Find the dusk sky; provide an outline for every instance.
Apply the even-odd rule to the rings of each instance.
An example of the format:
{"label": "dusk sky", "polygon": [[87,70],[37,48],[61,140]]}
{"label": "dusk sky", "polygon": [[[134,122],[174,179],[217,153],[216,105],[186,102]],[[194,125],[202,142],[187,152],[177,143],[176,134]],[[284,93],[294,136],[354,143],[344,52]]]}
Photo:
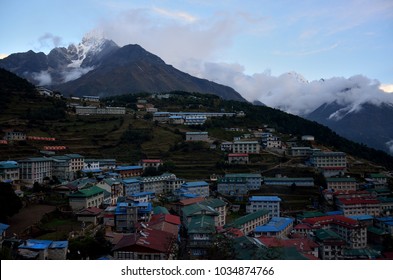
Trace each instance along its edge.
{"label": "dusk sky", "polygon": [[253,79],[261,76],[276,77],[289,72],[299,73],[307,81],[335,78],[344,79],[359,75],[369,81],[366,83],[393,87],[393,0],[332,0],[328,1],[310,0],[297,1],[281,0],[238,1],[234,0],[222,1],[195,0],[177,1],[87,0],[78,1],[68,0],[49,1],[45,0],[28,1],[16,0],[10,1],[0,0],[0,35],[1,39],[0,52],[2,57],[15,52],[42,51],[46,53],[55,46],[67,46],[71,43],[79,43],[85,34],[93,31],[115,41],[120,46],[127,44],[139,44],[147,50],[161,57],[165,62],[191,74],[224,83],[228,79],[227,84],[236,88],[240,78],[244,80]]}

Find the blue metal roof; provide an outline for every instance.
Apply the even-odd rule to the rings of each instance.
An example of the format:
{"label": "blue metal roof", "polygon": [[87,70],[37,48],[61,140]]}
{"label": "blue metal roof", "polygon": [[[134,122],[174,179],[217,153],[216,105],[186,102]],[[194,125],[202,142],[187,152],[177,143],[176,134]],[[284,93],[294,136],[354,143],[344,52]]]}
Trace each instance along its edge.
{"label": "blue metal roof", "polygon": [[277,196],[251,196],[253,197],[249,198],[249,201],[268,201],[277,202],[281,202],[281,198],[280,198]]}
{"label": "blue metal roof", "polygon": [[380,218],[377,218],[375,219],[381,222],[393,222],[393,217],[378,217]]}
{"label": "blue metal roof", "polygon": [[136,192],[138,193],[134,193],[129,196],[133,197],[138,197],[150,195],[154,195],[154,192]]}
{"label": "blue metal roof", "polygon": [[373,220],[373,216],[369,215],[355,215],[353,216],[347,216],[350,218],[356,220]]}
{"label": "blue metal roof", "polygon": [[23,249],[42,250],[49,248],[53,241],[49,240],[40,240],[31,239],[27,240],[18,247],[18,248]]}
{"label": "blue metal roof", "polygon": [[92,172],[93,173],[98,173],[103,171],[100,169],[82,169],[81,172],[86,173]]}
{"label": "blue metal roof", "polygon": [[326,212],[326,215],[330,216],[337,215],[343,215],[343,211],[328,211],[330,212]]}
{"label": "blue metal roof", "polygon": [[138,183],[140,183],[140,180],[136,179],[123,179],[122,181],[127,184]]}
{"label": "blue metal roof", "polygon": [[9,225],[1,223],[0,224],[0,235],[2,235],[4,231],[8,229],[9,227]]}
{"label": "blue metal roof", "polygon": [[132,170],[141,169],[144,167],[140,166],[120,166],[116,168],[115,171],[121,171]]}
{"label": "blue metal roof", "polygon": [[188,182],[181,185],[181,187],[189,188],[196,187],[204,187],[210,185],[207,182],[203,181],[198,181],[194,182]]}
{"label": "blue metal roof", "polygon": [[51,245],[50,246],[51,249],[60,249],[67,248],[68,246],[68,241],[53,241]]}
{"label": "blue metal roof", "polygon": [[255,232],[278,232],[283,230],[294,221],[293,220],[292,218],[277,217],[273,217],[266,225],[256,227],[255,230]]}

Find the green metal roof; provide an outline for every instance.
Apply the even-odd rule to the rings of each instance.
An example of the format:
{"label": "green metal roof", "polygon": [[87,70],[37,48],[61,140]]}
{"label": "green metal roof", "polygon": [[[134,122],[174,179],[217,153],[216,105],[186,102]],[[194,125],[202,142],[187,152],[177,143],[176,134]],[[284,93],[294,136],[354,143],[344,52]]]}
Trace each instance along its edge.
{"label": "green metal roof", "polygon": [[191,218],[187,228],[188,229],[188,233],[214,233],[215,231],[215,225],[214,218],[211,216],[203,215],[199,215]]}
{"label": "green metal roof", "polygon": [[216,208],[225,206],[226,204],[227,203],[223,201],[223,200],[215,198],[211,199],[210,199],[200,202],[200,204],[212,207],[212,208]]}
{"label": "green metal roof", "polygon": [[104,190],[96,186],[92,186],[92,187],[84,189],[79,190],[76,192],[69,195],[69,197],[81,197],[81,198],[85,197],[89,197],[103,193],[104,193]]}
{"label": "green metal roof", "polygon": [[237,177],[254,178],[260,178],[262,177],[261,174],[257,173],[234,173],[232,174],[225,174],[225,177]]}
{"label": "green metal roof", "polygon": [[367,231],[378,235],[384,235],[388,234],[387,232],[379,228],[373,227],[375,226],[371,226],[367,228]]}
{"label": "green metal roof", "polygon": [[380,252],[373,249],[363,248],[365,249],[344,249],[343,255],[349,257],[362,257],[375,258],[380,256],[381,254]]}
{"label": "green metal roof", "polygon": [[337,233],[331,230],[325,229],[320,229],[316,231],[315,234],[317,238],[318,239],[323,241],[325,240],[332,239],[336,239],[343,240]]}
{"label": "green metal roof", "polygon": [[235,220],[231,223],[224,226],[225,227],[232,227],[239,228],[244,224],[248,222],[258,218],[265,215],[269,215],[270,211],[262,209],[262,210],[257,211],[246,215],[239,218]]}
{"label": "green metal roof", "polygon": [[167,208],[160,206],[156,206],[155,208],[154,206],[153,213],[156,214],[169,214],[169,210],[168,212]]}
{"label": "green metal roof", "polygon": [[301,213],[303,214],[299,214],[296,216],[300,219],[303,219],[310,218],[326,216],[327,215],[323,213],[318,211],[309,211],[305,212]]}
{"label": "green metal roof", "polygon": [[195,214],[201,212],[205,215],[209,215],[218,216],[219,214],[219,213],[209,206],[197,203],[184,207],[182,210],[184,218],[185,217],[193,216]]}

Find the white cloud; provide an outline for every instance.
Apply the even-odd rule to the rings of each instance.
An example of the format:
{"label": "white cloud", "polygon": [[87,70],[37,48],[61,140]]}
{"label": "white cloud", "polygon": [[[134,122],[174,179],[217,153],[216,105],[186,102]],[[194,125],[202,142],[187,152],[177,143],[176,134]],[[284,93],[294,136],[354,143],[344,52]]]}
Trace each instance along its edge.
{"label": "white cloud", "polygon": [[33,79],[37,80],[40,86],[50,85],[52,83],[52,79],[50,73],[47,71],[42,71],[38,73],[32,73],[32,75]]}
{"label": "white cloud", "polygon": [[[178,67],[185,61],[191,59],[203,60],[206,61],[212,58],[222,50],[227,49],[231,44],[233,39],[239,32],[241,23],[231,15],[216,15],[211,18],[200,19],[188,13],[180,11],[174,12],[159,8],[150,9],[146,8],[142,9],[133,9],[124,11],[117,16],[116,19],[104,20],[98,25],[98,29],[102,31],[106,38],[111,39],[121,46],[132,43],[140,45],[147,50],[163,58],[165,61]],[[173,18],[179,19],[186,24],[179,24],[179,20],[173,20]]]}
{"label": "white cloud", "polygon": [[393,155],[393,140],[389,140],[391,141],[386,142],[386,146],[388,147],[390,153]]}
{"label": "white cloud", "polygon": [[173,19],[182,21],[190,23],[195,22],[197,19],[197,17],[190,14],[186,12],[180,11],[172,11],[167,9],[159,8],[155,7],[154,9],[153,7],[153,11],[159,14]]}
{"label": "white cloud", "polygon": [[245,75],[243,66],[239,64],[213,63],[207,63],[192,61],[192,63],[187,64],[185,68],[191,73],[232,87],[240,93],[245,98],[249,101],[253,101],[258,100],[269,106],[281,109],[288,112],[299,115],[304,115],[310,113],[317,108],[325,103],[330,103],[335,101],[340,105],[345,106],[346,109],[330,117],[338,119],[347,113],[360,110],[365,101],[376,105],[383,103],[389,103],[393,104],[393,95],[387,94],[379,89],[380,84],[377,80],[373,80],[361,75],[353,76],[349,78],[339,77],[335,77],[328,79],[308,82],[300,75],[294,72],[286,73],[279,76],[272,76],[268,70],[263,73],[258,73],[251,75]]}
{"label": "white cloud", "polygon": [[0,52],[0,59],[3,59],[7,57],[9,55],[7,54],[1,54]]}
{"label": "white cloud", "polygon": [[383,91],[387,93],[393,93],[393,84],[381,84],[379,88]]}
{"label": "white cloud", "polygon": [[95,68],[91,67],[86,67],[84,68],[69,68],[63,71],[62,74],[63,78],[63,82],[66,82],[71,81],[77,79],[83,75],[89,72]]}

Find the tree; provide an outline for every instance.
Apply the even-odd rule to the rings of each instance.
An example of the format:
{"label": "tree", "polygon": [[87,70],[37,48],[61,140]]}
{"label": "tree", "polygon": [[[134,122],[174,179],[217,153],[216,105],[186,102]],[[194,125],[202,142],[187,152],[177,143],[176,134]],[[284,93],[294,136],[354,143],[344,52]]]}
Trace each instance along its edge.
{"label": "tree", "polygon": [[15,193],[13,189],[11,184],[7,183],[0,182],[0,220],[4,222],[6,221],[7,217],[10,217],[19,212],[19,211],[22,207],[22,203],[20,199]]}

